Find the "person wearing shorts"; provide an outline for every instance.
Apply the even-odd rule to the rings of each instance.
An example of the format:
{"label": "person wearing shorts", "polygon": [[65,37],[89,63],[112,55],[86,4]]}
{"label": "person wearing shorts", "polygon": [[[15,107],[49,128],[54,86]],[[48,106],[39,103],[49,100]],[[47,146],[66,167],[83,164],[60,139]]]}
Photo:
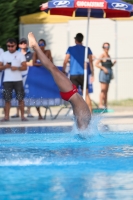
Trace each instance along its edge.
{"label": "person wearing shorts", "polygon": [[[24,86],[25,84],[25,80],[27,76],[29,69],[29,67],[33,66],[33,58],[32,60],[33,54],[28,47],[28,42],[26,38],[21,38],[19,41],[19,47],[18,51],[20,52],[25,56],[26,60],[27,69],[26,71],[22,71],[23,83]],[[31,118],[35,117],[31,114],[30,110],[31,110],[30,108],[32,107],[27,107],[27,117]],[[17,111],[15,115],[11,116],[13,118],[18,118],[19,116],[19,109],[17,106]]]}
{"label": "person wearing shorts", "polygon": [[0,55],[0,70],[4,70],[3,87],[3,97],[5,101],[5,117],[1,120],[2,122],[9,121],[9,113],[11,104],[12,94],[13,90],[15,90],[16,95],[16,99],[18,100],[19,108],[20,106],[21,116],[21,120],[23,121],[27,121],[27,120],[24,116],[24,100],[23,102],[24,96],[24,90],[23,86],[22,77],[21,71],[23,71],[27,69],[26,60],[24,55],[16,50],[17,46],[17,43],[15,39],[13,38],[9,38],[6,43],[8,51],[5,52]]}
{"label": "person wearing shorts", "polygon": [[[82,33],[78,33],[74,39],[76,44],[77,45],[69,47],[66,53],[66,54],[63,65],[63,72],[65,73],[67,65],[70,59],[70,79],[74,85],[76,85],[77,89],[80,85],[83,92],[84,74],[84,64],[85,50],[85,46],[82,45],[83,40],[83,36]],[[88,48],[88,56],[90,67],[92,79],[91,80],[93,81],[94,74],[93,61],[92,56],[92,52],[90,48]],[[88,83],[86,86],[86,102],[89,108],[91,113],[92,113],[92,107],[90,98],[88,92]]]}
{"label": "person wearing shorts", "polygon": [[[76,85],[77,89],[78,88],[80,84],[82,90],[83,90],[84,76],[85,75],[73,75],[69,77],[71,78],[70,79],[73,84]],[[88,89],[88,81],[87,79],[86,85],[86,89]]]}
{"label": "person wearing shorts", "polygon": [[112,78],[113,73],[112,71],[112,67],[115,65],[116,61],[112,62],[110,55],[109,56],[110,44],[108,42],[104,42],[106,43],[103,43],[102,47],[103,49],[103,53],[100,55],[98,60],[96,61],[95,66],[99,68],[100,69],[99,78],[100,86],[101,88],[99,98],[99,108],[103,109],[107,108],[107,104],[108,94],[110,82]]}

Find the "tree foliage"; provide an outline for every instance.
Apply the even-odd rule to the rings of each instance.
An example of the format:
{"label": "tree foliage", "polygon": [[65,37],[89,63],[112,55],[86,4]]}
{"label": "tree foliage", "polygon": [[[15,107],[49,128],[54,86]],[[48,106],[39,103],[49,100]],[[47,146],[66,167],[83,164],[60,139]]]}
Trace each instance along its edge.
{"label": "tree foliage", "polygon": [[0,0],[0,46],[4,48],[5,48],[5,44],[7,39],[13,37],[17,39],[18,39],[19,35],[19,16],[30,14],[41,11],[39,6],[47,0],[22,0],[24,1],[16,0]]}
{"label": "tree foliage", "polygon": [[133,0],[123,0],[128,3],[133,4]]}

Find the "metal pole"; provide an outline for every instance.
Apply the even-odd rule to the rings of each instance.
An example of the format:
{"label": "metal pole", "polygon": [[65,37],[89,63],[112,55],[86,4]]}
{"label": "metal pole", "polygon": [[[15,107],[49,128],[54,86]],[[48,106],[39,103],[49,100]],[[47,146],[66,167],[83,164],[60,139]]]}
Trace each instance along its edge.
{"label": "metal pole", "polygon": [[70,31],[69,20],[67,23],[67,44],[69,48],[70,45]]}
{"label": "metal pole", "polygon": [[[69,20],[67,23],[67,49],[70,45],[70,29]],[[66,72],[68,74],[68,78],[70,78],[70,63],[67,63]]]}
{"label": "metal pole", "polygon": [[84,65],[84,78],[83,93],[83,98],[85,101],[86,97],[86,91],[87,77],[87,69],[88,55],[88,40],[89,36],[88,38],[89,32],[89,27],[90,17],[91,9],[88,9],[88,18],[87,23],[86,38],[86,45],[85,50]]}
{"label": "metal pole", "polygon": [[[118,100],[118,64],[117,61],[114,67],[115,67],[115,100]],[[115,19],[115,58],[117,58],[117,22]]]}

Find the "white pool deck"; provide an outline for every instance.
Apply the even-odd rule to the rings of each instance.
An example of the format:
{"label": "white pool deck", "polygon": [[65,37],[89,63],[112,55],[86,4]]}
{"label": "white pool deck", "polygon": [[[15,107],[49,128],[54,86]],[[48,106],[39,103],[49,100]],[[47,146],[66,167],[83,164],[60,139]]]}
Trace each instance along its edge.
{"label": "white pool deck", "polygon": [[[68,109],[66,108],[62,110],[56,119],[51,119],[49,110],[47,113],[47,115],[46,119],[40,120],[38,120],[38,116],[35,108],[34,107],[30,109],[33,116],[34,114],[34,118],[28,118],[29,121],[22,122],[21,119],[22,118],[10,118],[10,121],[8,122],[0,122],[0,127],[17,127],[44,126],[72,126],[74,122],[72,116],[72,112],[71,112],[66,116]],[[97,114],[93,114],[93,116],[99,115],[102,119],[101,118],[101,122],[104,124],[111,125],[124,125],[128,126],[128,125],[133,127],[133,108],[131,107],[113,107],[114,112],[112,113]],[[59,110],[61,108],[59,107],[51,107],[51,109],[53,116],[55,116]],[[16,111],[16,109],[15,108],[11,108],[10,112],[10,116],[14,115]],[[3,110],[1,107],[0,112],[0,118],[2,119],[4,117]],[[45,109],[46,108],[41,107],[41,112],[44,117]],[[27,115],[28,114],[25,114],[25,118]],[[103,118],[102,118],[103,115],[105,117]]]}
{"label": "white pool deck", "polygon": [[[26,127],[45,126],[72,126],[74,122],[73,119],[72,111],[66,116],[68,109],[66,108],[61,111],[59,115],[56,119],[51,119],[49,111],[47,112],[47,116],[45,120],[38,120],[38,117],[36,109],[34,107],[30,109],[33,116],[34,114],[34,118],[28,118],[29,121],[24,122],[19,118],[10,118],[10,121],[8,122],[0,122],[0,126],[1,128],[4,127]],[[117,126],[119,130],[122,127],[127,130],[133,130],[133,108],[131,107],[114,107],[110,109],[112,109],[115,111],[111,113],[97,114],[93,114],[93,116],[99,115],[99,120],[101,117],[101,122],[106,125],[110,126],[113,130],[114,125],[115,127]],[[53,116],[55,116],[60,108],[61,107],[53,107],[51,108]],[[10,112],[10,116],[14,115],[16,111],[16,109],[15,108],[11,108]],[[4,116],[2,111],[4,110],[1,107],[0,112],[0,118],[1,120]],[[45,109],[46,108],[41,107],[41,112],[44,117]],[[27,115],[28,114],[25,114],[25,118]]]}

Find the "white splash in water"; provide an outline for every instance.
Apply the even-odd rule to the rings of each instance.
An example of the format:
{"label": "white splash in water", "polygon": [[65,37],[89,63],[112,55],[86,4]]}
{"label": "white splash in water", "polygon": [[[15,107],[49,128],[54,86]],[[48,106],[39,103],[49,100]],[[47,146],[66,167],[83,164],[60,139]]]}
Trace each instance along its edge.
{"label": "white splash in water", "polygon": [[5,160],[5,161],[0,163],[0,166],[21,166],[36,165],[41,165],[42,163],[43,158],[31,159],[31,160],[27,158],[28,159],[23,159],[9,160]]}
{"label": "white splash in water", "polygon": [[101,136],[101,129],[102,131],[101,127],[103,127],[103,125],[101,121],[103,119],[103,115],[101,114],[97,114],[99,115],[92,116],[91,120],[88,126],[85,130],[82,130],[78,129],[77,125],[76,127],[76,120],[75,122],[72,129],[72,133],[76,134],[77,135],[81,138],[84,139],[91,138],[97,136]]}
{"label": "white splash in water", "polygon": [[76,160],[70,161],[57,161],[59,160],[55,161],[57,160],[51,161],[44,161],[43,157],[42,159],[26,159],[10,160],[10,161],[8,160],[1,163],[0,162],[0,166],[23,166],[21,167],[26,166],[32,166],[30,165],[34,166],[32,165],[41,166],[39,165],[43,166],[41,165],[50,166],[54,165],[59,166],[67,166],[65,165],[69,166],[74,165],[85,164],[88,162],[86,161],[74,161]]}

